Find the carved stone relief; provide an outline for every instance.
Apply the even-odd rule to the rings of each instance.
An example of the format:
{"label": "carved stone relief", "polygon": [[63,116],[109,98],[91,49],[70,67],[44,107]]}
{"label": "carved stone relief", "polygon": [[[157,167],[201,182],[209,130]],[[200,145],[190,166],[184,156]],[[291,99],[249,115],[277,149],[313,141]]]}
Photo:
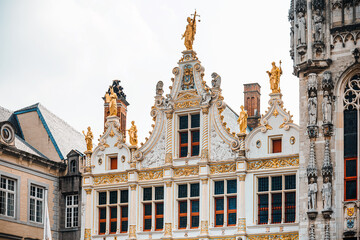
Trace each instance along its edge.
{"label": "carved stone relief", "polygon": [[150,151],[150,152],[145,155],[142,163],[142,167],[145,168],[154,167],[158,167],[164,165],[165,161],[165,131],[163,131],[159,138],[159,139],[155,146]]}
{"label": "carved stone relief", "polygon": [[211,151],[210,160],[213,161],[218,161],[230,159],[236,157],[235,153],[231,150],[230,146],[223,140],[221,138],[217,133],[214,127],[211,130]]}

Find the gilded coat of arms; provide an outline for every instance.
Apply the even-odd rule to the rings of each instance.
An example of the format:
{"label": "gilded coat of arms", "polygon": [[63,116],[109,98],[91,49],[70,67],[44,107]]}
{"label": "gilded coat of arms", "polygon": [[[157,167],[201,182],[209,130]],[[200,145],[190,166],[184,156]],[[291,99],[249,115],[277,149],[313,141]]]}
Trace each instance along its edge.
{"label": "gilded coat of arms", "polygon": [[347,208],[347,215],[350,217],[354,215],[355,211],[354,207],[349,207],[351,208]]}

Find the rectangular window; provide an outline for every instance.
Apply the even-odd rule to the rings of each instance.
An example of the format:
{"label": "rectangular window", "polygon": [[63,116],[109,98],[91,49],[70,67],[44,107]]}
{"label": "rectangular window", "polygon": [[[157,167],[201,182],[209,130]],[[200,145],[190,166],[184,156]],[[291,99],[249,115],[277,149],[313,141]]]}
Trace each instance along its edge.
{"label": "rectangular window", "polygon": [[180,116],[179,119],[179,153],[179,157],[187,157],[188,155],[193,156],[199,156],[200,152],[200,114],[196,113],[198,114],[189,114],[184,116]]}
{"label": "rectangular window", "polygon": [[275,139],[271,139],[271,151],[272,149],[271,153],[281,153],[282,151],[282,140],[281,138],[277,138]]}
{"label": "rectangular window", "polygon": [[[143,188],[143,202],[142,200],[143,208],[143,230],[146,231],[153,231],[151,230],[159,231],[163,230],[164,226],[164,187],[162,186],[156,186],[158,187],[153,187]],[[156,220],[154,222],[155,226],[152,225],[152,219]]]}
{"label": "rectangular window", "polygon": [[188,183],[184,184],[179,184],[178,187],[177,202],[178,200],[178,229],[186,229],[190,228],[193,229],[199,227],[199,214],[200,210],[199,201],[199,187],[200,189],[199,183]]}
{"label": "rectangular window", "polygon": [[237,212],[237,179],[233,180],[214,181],[214,192],[215,214],[214,212],[215,220],[214,218],[215,223],[215,227],[232,226],[236,226]]}
{"label": "rectangular window", "polygon": [[0,215],[11,217],[15,217],[15,206],[16,188],[15,184],[16,184],[15,180],[5,177],[1,176],[0,181]]}
{"label": "rectangular window", "polygon": [[66,228],[69,228],[78,227],[78,201],[78,195],[69,195],[71,196],[66,196],[66,219],[65,224]]}
{"label": "rectangular window", "polygon": [[295,222],[296,214],[296,175],[282,175],[278,176],[261,177],[257,178],[257,193],[258,205],[257,203],[258,211],[258,215],[257,224],[265,224],[290,223]]}
{"label": "rectangular window", "polygon": [[113,191],[98,192],[98,204],[99,214],[98,218],[99,230],[99,234],[105,234],[107,230],[111,234],[117,234],[118,223],[120,227],[119,231],[122,233],[126,233],[128,230],[128,190],[111,190]]}
{"label": "rectangular window", "polygon": [[30,194],[29,198],[30,202],[30,216],[29,214],[30,221],[38,223],[42,223],[43,221],[43,215],[44,197],[44,193],[45,189],[44,188],[33,185],[31,185],[30,188]]}
{"label": "rectangular window", "polygon": [[114,170],[118,168],[117,166],[118,162],[118,158],[115,156],[111,156],[113,157],[109,157],[110,163],[110,170]]}

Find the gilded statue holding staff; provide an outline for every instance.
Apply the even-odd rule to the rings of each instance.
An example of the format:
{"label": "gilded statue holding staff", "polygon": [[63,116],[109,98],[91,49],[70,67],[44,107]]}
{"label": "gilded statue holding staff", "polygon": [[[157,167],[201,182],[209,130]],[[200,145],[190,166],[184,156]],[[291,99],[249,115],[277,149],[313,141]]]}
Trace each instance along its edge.
{"label": "gilded statue holding staff", "polygon": [[93,134],[90,127],[88,127],[87,130],[88,130],[86,134],[85,133],[83,130],[82,132],[85,137],[85,139],[87,147],[87,151],[90,152],[92,151],[93,144],[92,142],[93,138]]}
{"label": "gilded statue holding staff", "polygon": [[108,93],[106,93],[105,98],[106,103],[109,103],[110,116],[117,116],[117,95],[114,91],[112,87],[110,89],[110,94]]}
{"label": "gilded statue holding staff", "polygon": [[243,105],[239,108],[241,108],[241,113],[240,111],[239,117],[237,121],[239,125],[240,129],[240,134],[246,134],[247,124],[247,122],[248,114],[246,110],[244,110],[244,106]]}
{"label": "gilded statue holding staff", "polygon": [[[195,38],[196,30],[196,19],[197,15],[199,18],[200,16],[196,14],[196,10],[195,9],[195,13],[190,15],[193,15],[193,18],[189,17],[187,19],[188,24],[184,33],[182,36],[182,39],[184,39],[185,37],[184,44],[187,50],[192,50],[193,43]],[[199,20],[198,20],[199,22],[201,21]]]}
{"label": "gilded statue holding staff", "polygon": [[272,93],[280,93],[280,76],[282,75],[281,62],[281,61],[279,62],[280,66],[278,68],[275,63],[276,62],[272,62],[272,68],[270,72],[269,71],[265,71],[268,73],[270,80],[270,87],[272,91]]}
{"label": "gilded statue holding staff", "polygon": [[135,124],[135,121],[132,121],[131,123],[132,125],[129,130],[127,130],[129,134],[129,140],[131,145],[133,146],[137,146],[138,143],[137,128]]}

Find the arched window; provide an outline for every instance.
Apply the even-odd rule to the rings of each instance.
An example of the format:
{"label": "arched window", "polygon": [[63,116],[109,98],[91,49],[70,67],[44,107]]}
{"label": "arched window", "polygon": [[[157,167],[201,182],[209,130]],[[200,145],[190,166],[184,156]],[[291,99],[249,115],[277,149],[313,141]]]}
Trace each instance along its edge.
{"label": "arched window", "polygon": [[73,159],[70,163],[70,171],[71,173],[75,173],[76,171],[76,161],[74,160]]}
{"label": "arched window", "polygon": [[359,173],[358,169],[359,165],[359,145],[358,147],[359,139],[360,125],[359,121],[360,117],[360,73],[352,77],[346,85],[344,95],[344,162],[344,197],[345,201],[358,200],[358,183]]}

